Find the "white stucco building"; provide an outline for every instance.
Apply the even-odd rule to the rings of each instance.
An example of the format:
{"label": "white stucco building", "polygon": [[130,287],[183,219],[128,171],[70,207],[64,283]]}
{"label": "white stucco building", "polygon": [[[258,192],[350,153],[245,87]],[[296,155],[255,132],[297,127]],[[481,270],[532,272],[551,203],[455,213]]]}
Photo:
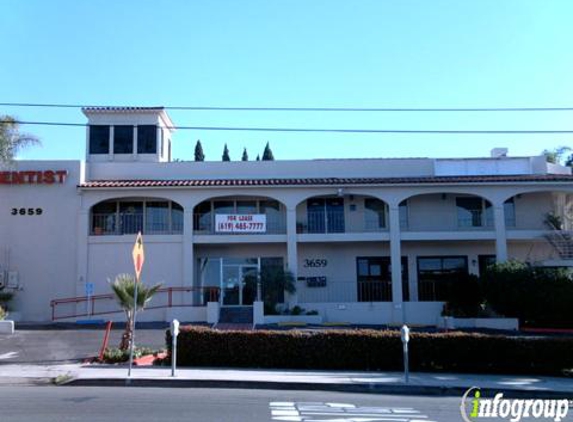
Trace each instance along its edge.
{"label": "white stucco building", "polygon": [[[489,263],[514,258],[547,265],[567,265],[568,251],[548,242],[549,230],[544,221],[549,212],[563,217],[563,229],[569,229],[568,210],[572,203],[573,179],[569,168],[547,163],[544,157],[508,157],[503,150],[494,150],[491,157],[459,159],[366,159],[227,162],[171,162],[171,120],[162,108],[84,108],[88,123],[85,161],[20,161],[0,172],[0,197],[3,208],[0,218],[0,282],[17,291],[13,306],[23,321],[75,320],[116,310],[107,281],[122,272],[133,272],[131,252],[137,231],[143,232],[146,254],[143,281],[147,283],[163,282],[166,290],[159,294],[142,317],[147,320],[216,321],[225,310],[244,306],[249,313],[257,299],[257,286],[244,281],[264,267],[284,267],[296,275],[296,293],[281,295],[280,301],[318,312],[321,321],[372,324],[435,324],[447,295],[440,286],[441,276],[455,274],[479,274]],[[255,305],[255,320],[262,322],[260,309]]]}

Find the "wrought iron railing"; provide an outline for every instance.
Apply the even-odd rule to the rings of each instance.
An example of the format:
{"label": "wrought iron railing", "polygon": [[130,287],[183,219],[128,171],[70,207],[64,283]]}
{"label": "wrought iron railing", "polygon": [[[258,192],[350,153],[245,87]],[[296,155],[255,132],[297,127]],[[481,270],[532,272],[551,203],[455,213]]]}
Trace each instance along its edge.
{"label": "wrought iron railing", "polygon": [[123,213],[93,213],[91,217],[91,235],[114,235],[135,234],[140,231],[145,234],[183,234],[183,220],[175,218],[169,219],[168,213],[162,218],[155,217],[146,220],[143,213]]}
{"label": "wrought iron railing", "polygon": [[[97,295],[55,299],[50,302],[52,310],[52,321],[64,319],[95,316],[119,313],[123,312],[116,300],[114,294],[101,294]],[[219,287],[167,287],[159,289],[145,309],[155,309],[181,307],[186,307],[205,306],[207,302],[215,302],[219,301],[220,291]]]}

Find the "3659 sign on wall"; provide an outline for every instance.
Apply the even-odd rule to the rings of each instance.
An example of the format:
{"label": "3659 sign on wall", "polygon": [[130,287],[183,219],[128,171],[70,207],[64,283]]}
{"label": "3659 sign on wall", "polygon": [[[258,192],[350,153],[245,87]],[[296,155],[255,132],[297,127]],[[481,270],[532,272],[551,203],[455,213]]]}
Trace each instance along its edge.
{"label": "3659 sign on wall", "polygon": [[216,214],[215,219],[215,231],[218,233],[266,233],[266,214]]}

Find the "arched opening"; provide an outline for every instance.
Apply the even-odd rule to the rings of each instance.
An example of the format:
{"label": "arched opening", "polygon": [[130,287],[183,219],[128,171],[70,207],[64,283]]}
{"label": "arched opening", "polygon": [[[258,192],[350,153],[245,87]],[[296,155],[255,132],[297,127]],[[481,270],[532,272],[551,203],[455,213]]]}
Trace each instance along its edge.
{"label": "arched opening", "polygon": [[[432,193],[415,195],[408,198],[401,203],[400,217],[402,229],[412,231],[433,231],[488,230],[494,230],[494,214],[492,204],[488,199],[474,194],[445,192],[443,193]],[[506,227],[515,227],[515,204],[513,198],[509,198],[504,205]],[[404,206],[404,212],[401,211]]]}
{"label": "arched opening", "polygon": [[220,197],[207,199],[199,204],[194,208],[194,234],[286,234],[286,207],[280,201],[267,197],[245,197]]}
{"label": "arched opening", "polygon": [[297,206],[297,233],[319,234],[342,233],[379,232],[387,231],[389,226],[388,211],[388,205],[384,201],[373,196],[341,193],[340,195],[329,195],[309,197]]}
{"label": "arched opening", "polygon": [[104,235],[120,235],[135,234],[139,232],[149,235],[159,235],[182,234],[184,224],[183,207],[174,201],[158,198],[117,198],[103,201],[93,206],[90,214],[90,234],[95,236]]}
{"label": "arched opening", "polygon": [[538,264],[557,266],[564,263],[560,261],[573,259],[573,193],[559,190],[542,189],[544,190],[530,190],[516,194],[507,200],[515,203],[515,224],[508,236],[510,250],[510,254],[513,258]]}

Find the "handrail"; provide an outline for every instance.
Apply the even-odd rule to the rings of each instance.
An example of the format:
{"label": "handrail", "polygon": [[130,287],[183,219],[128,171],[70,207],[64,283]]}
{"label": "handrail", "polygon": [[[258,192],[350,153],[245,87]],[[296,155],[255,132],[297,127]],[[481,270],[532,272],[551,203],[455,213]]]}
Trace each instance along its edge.
{"label": "handrail", "polygon": [[[89,316],[110,314],[124,312],[121,310],[114,310],[96,311],[95,307],[96,303],[105,300],[111,300],[115,299],[114,294],[98,294],[100,295],[70,297],[50,300],[50,306],[52,309],[52,320]],[[176,286],[174,287],[166,287],[158,289],[157,293],[167,293],[167,303],[154,306],[147,306],[146,309],[155,309],[179,307],[187,307],[198,306],[202,304],[186,303],[174,304],[173,293],[188,293],[192,292],[207,293],[209,301],[217,301],[220,295],[220,287],[212,287]],[[77,313],[61,316],[56,316],[56,309],[58,305],[75,304],[77,305],[83,303],[87,303],[91,304],[91,312]]]}

